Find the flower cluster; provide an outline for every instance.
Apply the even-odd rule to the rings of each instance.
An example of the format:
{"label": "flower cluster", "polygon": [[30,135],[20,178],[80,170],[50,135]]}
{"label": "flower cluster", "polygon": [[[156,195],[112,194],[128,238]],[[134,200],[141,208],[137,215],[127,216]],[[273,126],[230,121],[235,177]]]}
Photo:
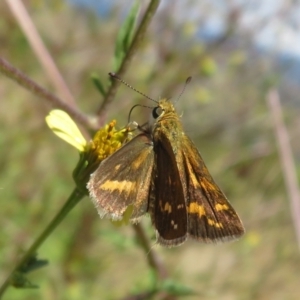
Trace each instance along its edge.
{"label": "flower cluster", "polygon": [[86,185],[92,173],[96,170],[101,162],[117,150],[131,138],[131,130],[128,126],[120,130],[116,130],[116,121],[114,120],[97,131],[93,139],[88,142],[86,140],[81,133],[77,126],[69,116],[68,114],[60,110],[53,110],[46,118],[46,122],[51,130],[58,136],[79,150],[80,154],[79,162],[73,172],[73,177],[78,189],[87,193]]}

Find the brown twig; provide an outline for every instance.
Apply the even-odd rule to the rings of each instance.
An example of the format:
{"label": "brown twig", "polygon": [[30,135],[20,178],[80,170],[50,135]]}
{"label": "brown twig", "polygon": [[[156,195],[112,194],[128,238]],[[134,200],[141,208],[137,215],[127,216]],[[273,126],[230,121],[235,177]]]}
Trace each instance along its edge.
{"label": "brown twig", "polygon": [[139,222],[138,224],[131,225],[135,231],[136,235],[137,236],[142,247],[147,255],[147,259],[150,266],[154,269],[155,269],[160,279],[166,279],[168,276],[167,271],[160,258],[157,254],[152,247],[148,238],[143,228]]}
{"label": "brown twig", "polygon": [[80,123],[91,128],[95,128],[96,125],[93,119],[80,112],[76,107],[65,102],[50,92],[39,85],[19,70],[12,66],[9,62],[4,59],[0,57],[0,70],[3,74],[17,82],[22,86],[36,95],[36,96],[41,97],[51,103],[54,107],[62,109],[68,113],[76,120]]}
{"label": "brown twig", "polygon": [[[142,248],[143,248],[145,253],[146,253],[149,266],[153,268],[157,272],[158,278],[158,282],[160,282],[167,279],[168,277],[167,269],[165,267],[162,261],[151,245],[149,239],[140,223],[132,225],[134,230]],[[143,292],[139,294],[127,296],[121,300],[137,300],[152,299],[153,296],[155,296],[155,299],[168,300],[176,300],[177,297],[168,293],[164,291],[157,291],[154,290],[150,291]]]}
{"label": "brown twig", "polygon": [[[170,295],[165,292],[160,292],[156,293],[152,291],[148,292],[144,292],[139,294],[127,296],[124,298],[121,299],[124,300],[147,300],[151,299],[162,300],[176,300],[177,298],[176,296]],[[155,295],[155,299],[154,297]]]}
{"label": "brown twig", "polygon": [[278,146],[281,163],[282,168],[287,191],[289,196],[291,213],[292,216],[298,244],[299,249],[300,247],[300,194],[298,185],[297,178],[293,156],[289,140],[289,136],[286,128],[283,121],[282,112],[279,95],[277,89],[271,89],[267,96],[267,100],[271,114],[273,119]]}
{"label": "brown twig", "polygon": [[[127,70],[130,62],[141,41],[144,36],[147,29],[154,14],[155,13],[160,1],[158,0],[151,0],[151,1],[138,28],[127,53],[119,69],[116,73],[122,78]],[[102,104],[97,113],[100,117],[106,109],[109,104],[111,103],[114,98],[118,88],[120,82],[116,80],[113,80],[109,89],[102,103]]]}
{"label": "brown twig", "polygon": [[145,300],[152,299],[153,295],[154,297],[154,292],[151,291],[147,292],[141,292],[143,293],[127,296],[121,299],[124,300]]}
{"label": "brown twig", "polygon": [[71,93],[53,60],[42,40],[23,3],[19,0],[6,0],[7,4],[10,8],[12,12],[19,24],[24,34],[27,38],[32,48],[44,69],[45,72],[56,89],[59,95],[67,102],[71,105],[75,105],[75,101]]}

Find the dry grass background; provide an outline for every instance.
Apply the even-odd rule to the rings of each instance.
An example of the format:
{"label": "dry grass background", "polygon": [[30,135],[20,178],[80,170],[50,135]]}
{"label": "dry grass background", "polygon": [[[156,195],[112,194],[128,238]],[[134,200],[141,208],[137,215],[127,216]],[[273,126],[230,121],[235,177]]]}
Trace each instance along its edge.
{"label": "dry grass background", "polygon": [[[169,271],[171,279],[195,290],[198,294],[184,299],[216,299],[220,300],[243,299],[300,299],[300,258],[286,191],[270,114],[265,100],[267,81],[275,73],[280,78],[280,69],[274,69],[272,60],[258,55],[247,43],[247,37],[227,41],[209,48],[194,39],[189,30],[192,25],[187,22],[178,26],[166,10],[157,14],[144,41],[124,79],[151,97],[156,99],[162,96],[177,98],[188,75],[194,78],[177,105],[186,129],[199,148],[213,176],[225,192],[243,220],[247,233],[237,242],[219,245],[204,245],[190,241],[173,250],[154,246]],[[1,201],[0,218],[0,279],[3,281],[21,253],[28,247],[61,207],[73,188],[71,173],[78,160],[77,151],[55,137],[43,121],[50,109],[49,105],[5,77],[1,75],[0,94],[0,188]],[[63,222],[38,251],[39,257],[49,259],[50,265],[29,275],[30,281],[39,285],[39,289],[28,290],[9,289],[3,299],[122,299],[127,295],[149,289],[156,278],[147,264],[146,255],[138,245],[131,227],[116,228],[107,220],[100,220],[89,198],[85,198]],[[107,18],[97,18],[94,14],[55,2],[47,5],[32,1],[25,5],[79,106],[86,113],[93,114],[101,102],[101,97],[90,80],[90,74],[95,71],[105,81],[111,68],[115,40],[124,11],[116,7]],[[5,3],[0,2],[0,41],[1,55],[40,84],[55,92],[27,41]],[[106,120],[117,119],[120,126],[125,125],[130,108],[137,103],[150,103],[122,85],[106,116]],[[284,114],[298,166],[300,154],[299,133],[299,94],[293,94],[297,101],[283,104]],[[148,110],[136,109],[134,118],[143,121],[147,120]],[[154,233],[147,216],[142,221],[154,244]]]}

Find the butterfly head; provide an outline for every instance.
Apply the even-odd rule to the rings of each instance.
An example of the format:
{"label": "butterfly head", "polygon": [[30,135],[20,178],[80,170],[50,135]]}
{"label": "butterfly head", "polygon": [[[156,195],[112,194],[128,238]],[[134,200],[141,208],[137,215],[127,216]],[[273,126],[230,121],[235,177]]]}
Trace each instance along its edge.
{"label": "butterfly head", "polygon": [[152,112],[152,116],[155,121],[156,119],[156,122],[160,121],[161,119],[166,117],[169,115],[176,115],[176,111],[172,102],[169,100],[165,98],[160,100],[159,101],[157,106],[153,108]]}

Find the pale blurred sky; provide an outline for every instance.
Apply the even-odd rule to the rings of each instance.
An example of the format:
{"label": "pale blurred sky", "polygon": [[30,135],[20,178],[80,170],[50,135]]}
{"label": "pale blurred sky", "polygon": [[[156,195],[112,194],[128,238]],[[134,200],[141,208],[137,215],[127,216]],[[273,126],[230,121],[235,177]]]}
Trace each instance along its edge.
{"label": "pale blurred sky", "polygon": [[[172,13],[179,22],[183,22],[190,21],[195,22],[200,21],[197,33],[198,37],[206,39],[213,39],[221,35],[225,30],[227,16],[229,11],[233,8],[240,10],[240,17],[237,25],[240,33],[251,34],[255,45],[264,50],[294,56],[298,59],[300,58],[300,1],[284,0],[200,0],[188,1],[176,0],[172,0]],[[124,10],[128,10],[134,2],[133,0],[113,1],[115,0],[66,0],[69,2],[84,7],[89,7],[102,16],[107,15],[115,4],[123,6]],[[159,9],[163,10],[169,5],[171,0],[162,0],[161,4]],[[143,1],[144,6],[147,3]]]}

